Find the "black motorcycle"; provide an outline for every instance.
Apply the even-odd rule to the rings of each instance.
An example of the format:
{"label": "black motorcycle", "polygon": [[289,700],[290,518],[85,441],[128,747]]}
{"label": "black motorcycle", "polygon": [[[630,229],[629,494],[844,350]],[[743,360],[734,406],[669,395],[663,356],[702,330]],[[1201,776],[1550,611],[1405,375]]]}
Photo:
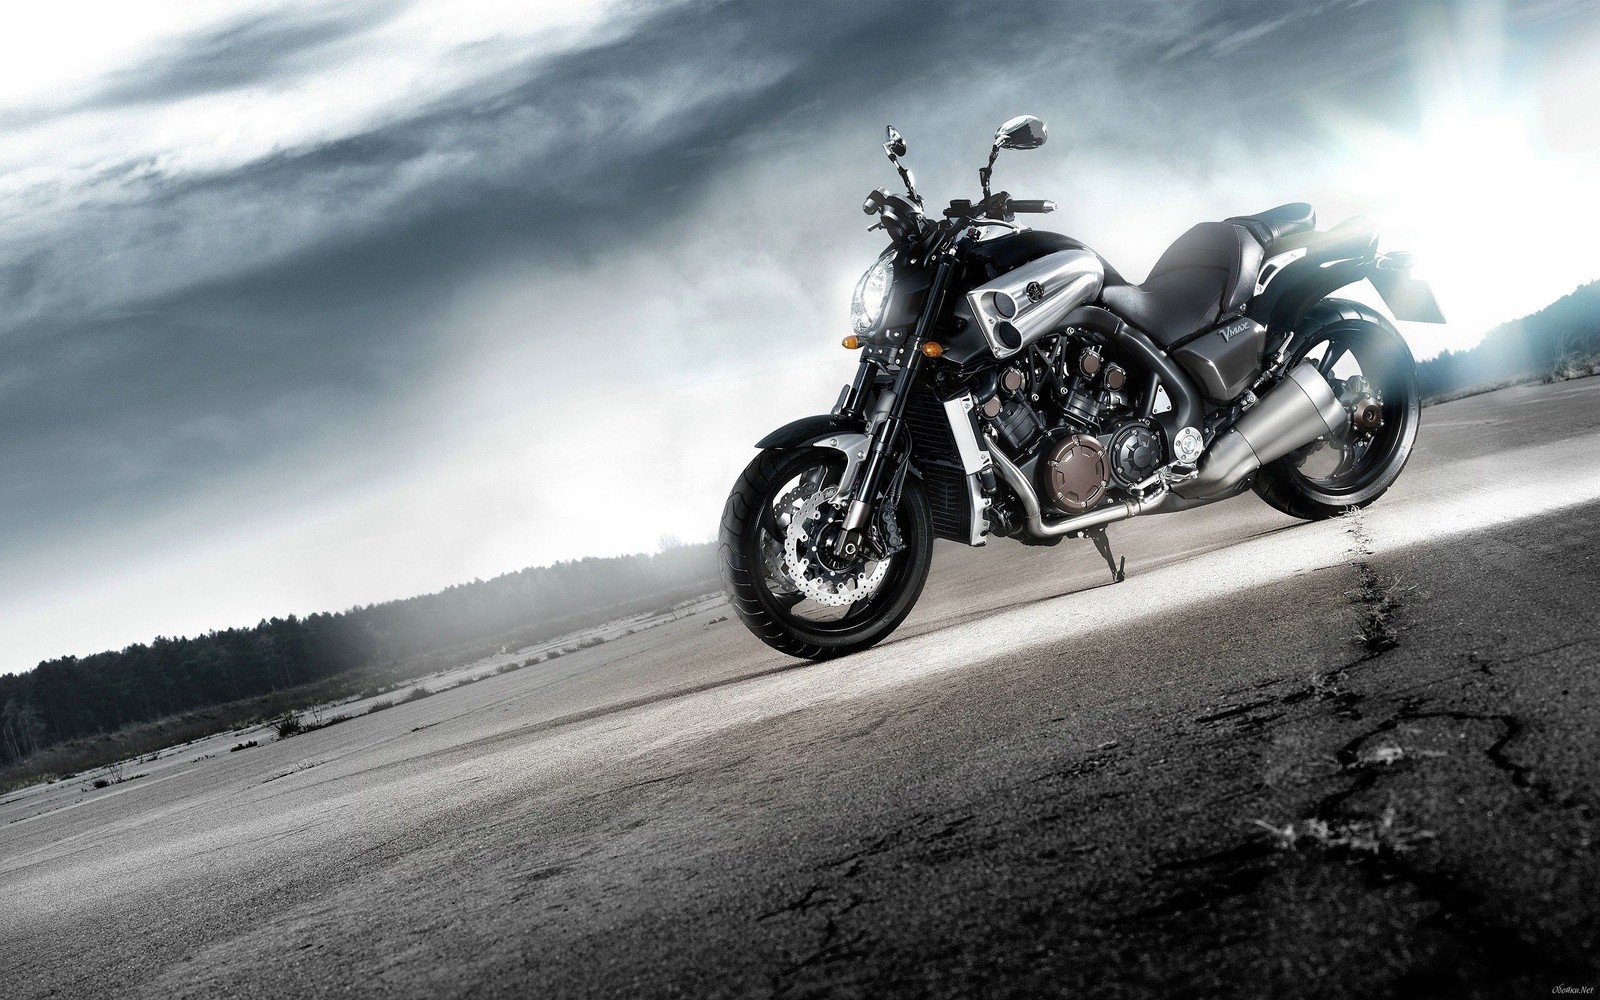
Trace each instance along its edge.
{"label": "black motorcycle", "polygon": [[866,649],[904,621],[925,585],[935,537],[977,546],[994,534],[1036,545],[1089,536],[1120,581],[1104,526],[1142,514],[1186,509],[1253,490],[1269,504],[1300,519],[1324,518],[1372,503],[1400,476],[1419,430],[1420,406],[1412,354],[1385,317],[1364,305],[1327,296],[1367,278],[1400,320],[1443,322],[1429,287],[1409,274],[1410,255],[1378,252],[1375,227],[1359,218],[1318,233],[1310,205],[1296,204],[1194,226],[1167,249],[1142,284],[1131,284],[1093,250],[1072,238],[1016,224],[1018,214],[1051,212],[1055,204],[989,192],[999,150],[1037,148],[1047,139],[1044,121],[1023,115],[1000,126],[981,178],[982,200],[953,200],[936,221],[929,219],[903,162],[907,144],[891,125],[884,148],[904,183],[905,195],[874,190],[862,205],[891,243],[855,286],[847,348],[863,352],[855,376],[829,414],[799,419],[765,437],[728,498],[720,529],[720,568],[736,613],[759,639],[792,656],[820,659]]}

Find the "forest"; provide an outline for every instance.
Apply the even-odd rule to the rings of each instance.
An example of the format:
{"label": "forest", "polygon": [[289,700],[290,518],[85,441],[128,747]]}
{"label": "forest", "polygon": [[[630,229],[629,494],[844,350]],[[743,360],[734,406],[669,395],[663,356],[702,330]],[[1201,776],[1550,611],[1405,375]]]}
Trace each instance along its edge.
{"label": "forest", "polygon": [[1478,345],[1463,351],[1447,351],[1418,365],[1419,384],[1424,400],[1458,395],[1475,389],[1538,378],[1561,379],[1592,373],[1594,365],[1600,361],[1600,280],[1586,284],[1528,317],[1497,326]]}
{"label": "forest", "polygon": [[615,617],[614,612],[670,602],[717,588],[714,545],[667,545],[657,554],[585,559],[532,568],[455,586],[434,594],[328,613],[267,619],[252,627],[227,629],[189,638],[160,637],[119,650],[48,660],[21,674],[0,675],[0,766],[19,762],[49,746],[139,723],[318,682],[346,672],[395,664],[476,640],[502,636],[521,644]]}

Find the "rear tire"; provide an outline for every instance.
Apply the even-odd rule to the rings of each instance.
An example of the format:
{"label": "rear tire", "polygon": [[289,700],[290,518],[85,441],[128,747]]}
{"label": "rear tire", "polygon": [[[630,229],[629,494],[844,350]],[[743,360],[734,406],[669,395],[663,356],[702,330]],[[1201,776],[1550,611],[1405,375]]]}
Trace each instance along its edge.
{"label": "rear tire", "polygon": [[795,612],[808,601],[784,605],[796,595],[776,593],[772,585],[769,553],[772,519],[766,516],[780,504],[797,479],[824,466],[836,468],[843,463],[834,451],[810,447],[793,450],[767,450],[758,455],[739,477],[724,507],[719,540],[719,558],[722,577],[734,610],[754,635],[766,644],[790,656],[818,660],[849,654],[872,646],[888,636],[908,615],[924,586],[931,562],[933,529],[928,502],[919,478],[914,473],[906,477],[896,518],[905,547],[890,557],[890,567],[875,592],[848,607],[841,618],[826,621],[808,620]]}
{"label": "rear tire", "polygon": [[[1319,355],[1324,362],[1339,344],[1338,359],[1353,358],[1360,364],[1360,374],[1375,386],[1382,398],[1383,425],[1372,433],[1362,454],[1328,476],[1310,475],[1305,467],[1308,455],[1324,445],[1320,441],[1262,467],[1253,488],[1264,501],[1287,515],[1306,520],[1321,520],[1372,504],[1397,480],[1412,452],[1420,425],[1420,402],[1414,360],[1406,341],[1385,317],[1362,304],[1330,298],[1316,304],[1299,325],[1289,342],[1287,370],[1291,370],[1306,357]],[[1341,380],[1333,379],[1336,392]]]}

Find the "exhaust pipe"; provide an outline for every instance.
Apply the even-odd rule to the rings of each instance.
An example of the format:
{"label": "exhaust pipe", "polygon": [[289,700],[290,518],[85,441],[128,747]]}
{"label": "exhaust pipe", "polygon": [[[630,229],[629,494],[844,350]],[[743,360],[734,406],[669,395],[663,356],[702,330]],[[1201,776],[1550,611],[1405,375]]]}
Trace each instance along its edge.
{"label": "exhaust pipe", "polygon": [[1201,458],[1197,478],[1173,485],[1174,492],[1186,499],[1218,499],[1260,467],[1322,437],[1339,435],[1347,428],[1350,417],[1312,361],[1303,362],[1247,411],[1234,426],[1214,440]]}
{"label": "exhaust pipe", "polygon": [[1060,537],[1129,518],[1152,511],[1163,503],[1170,494],[1164,490],[1141,499],[1112,504],[1080,515],[1049,523],[1044,522],[1036,493],[1027,478],[1015,464],[997,448],[989,450],[991,460],[1016,493],[1023,506],[1026,519],[1026,530],[1033,537],[1042,539]]}

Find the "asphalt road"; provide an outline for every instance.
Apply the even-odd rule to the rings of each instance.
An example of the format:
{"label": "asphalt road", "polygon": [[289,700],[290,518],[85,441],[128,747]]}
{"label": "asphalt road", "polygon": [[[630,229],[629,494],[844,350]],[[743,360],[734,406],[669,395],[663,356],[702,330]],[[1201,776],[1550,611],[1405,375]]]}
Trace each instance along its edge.
{"label": "asphalt road", "polygon": [[717,606],[604,645],[316,732],[229,754],[226,736],[152,764],[146,777],[97,791],[69,782],[0,803],[0,989],[7,997],[418,996],[1548,996],[1559,986],[1600,987],[1600,872],[1595,843],[1600,718],[1595,595],[1600,588],[1600,379],[1504,391],[1429,408],[1413,464],[1388,496],[1360,516],[1302,526],[1247,495],[1203,510],[1137,520],[1110,529],[1130,579],[1114,587],[1089,543],[940,549],[924,600],[894,640],[866,654],[815,666],[774,657]]}

